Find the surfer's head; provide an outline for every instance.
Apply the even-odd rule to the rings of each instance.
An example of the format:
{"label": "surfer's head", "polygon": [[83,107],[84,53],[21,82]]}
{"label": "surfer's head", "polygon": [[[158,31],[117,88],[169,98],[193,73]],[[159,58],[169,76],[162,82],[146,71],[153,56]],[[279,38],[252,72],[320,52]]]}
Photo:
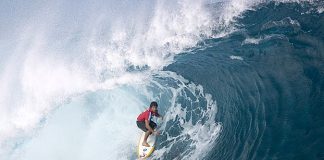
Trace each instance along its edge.
{"label": "surfer's head", "polygon": [[150,106],[150,110],[154,112],[158,111],[157,110],[158,105],[157,102],[153,101],[154,102],[151,102]]}

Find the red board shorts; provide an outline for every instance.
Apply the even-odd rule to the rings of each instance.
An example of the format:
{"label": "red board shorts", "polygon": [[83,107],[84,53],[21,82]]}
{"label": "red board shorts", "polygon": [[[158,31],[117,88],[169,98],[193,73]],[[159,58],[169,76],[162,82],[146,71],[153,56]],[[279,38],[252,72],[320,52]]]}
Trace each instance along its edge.
{"label": "red board shorts", "polygon": [[[148,130],[145,126],[145,121],[138,121],[136,122],[138,127],[139,128],[145,132],[149,131]],[[150,120],[149,125],[153,130],[157,127],[155,126],[157,126],[155,122],[151,121]]]}

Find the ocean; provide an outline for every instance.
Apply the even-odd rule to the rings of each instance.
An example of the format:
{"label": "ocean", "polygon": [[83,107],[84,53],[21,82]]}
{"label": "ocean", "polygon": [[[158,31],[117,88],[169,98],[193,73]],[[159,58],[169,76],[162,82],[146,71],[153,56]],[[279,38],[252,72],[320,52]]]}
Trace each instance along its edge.
{"label": "ocean", "polygon": [[315,1],[279,0],[275,1],[199,0],[160,0],[87,1],[56,1],[0,1],[0,8],[0,97],[0,160],[66,160],[71,159],[84,160],[137,159],[136,148],[141,132],[136,125],[136,117],[149,106],[151,101],[158,101],[159,111],[165,117],[157,123],[161,134],[157,140],[157,146],[150,159],[202,159],[207,160],[222,159],[246,160],[255,159],[303,159],[311,160],[324,159],[324,1]]}

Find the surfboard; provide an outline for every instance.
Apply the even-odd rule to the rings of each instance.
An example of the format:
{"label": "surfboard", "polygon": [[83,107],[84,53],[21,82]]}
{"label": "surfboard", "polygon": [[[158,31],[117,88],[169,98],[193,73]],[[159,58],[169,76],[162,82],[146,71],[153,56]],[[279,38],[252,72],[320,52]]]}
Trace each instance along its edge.
{"label": "surfboard", "polygon": [[145,159],[151,155],[154,150],[155,146],[156,139],[156,135],[151,134],[148,138],[148,140],[147,141],[150,146],[151,147],[146,147],[142,145],[143,139],[144,141],[145,132],[143,132],[139,141],[138,146],[137,152],[138,154],[138,158],[143,159]]}

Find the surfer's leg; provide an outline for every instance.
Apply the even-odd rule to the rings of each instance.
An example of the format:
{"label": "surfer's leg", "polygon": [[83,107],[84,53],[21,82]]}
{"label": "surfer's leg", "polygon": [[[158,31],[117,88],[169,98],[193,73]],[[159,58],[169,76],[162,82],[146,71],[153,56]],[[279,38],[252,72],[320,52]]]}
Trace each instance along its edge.
{"label": "surfer's leg", "polygon": [[150,146],[147,142],[147,140],[150,134],[151,136],[152,132],[148,131],[146,131],[145,134],[144,139],[142,145],[147,147],[151,147]]}
{"label": "surfer's leg", "polygon": [[[141,145],[148,147],[150,146],[147,142],[148,137],[153,133],[147,130],[145,133],[145,138],[144,136],[143,144]],[[157,126],[156,123],[155,123],[152,121],[151,120],[149,124],[150,126],[153,130],[157,127],[155,126]]]}

